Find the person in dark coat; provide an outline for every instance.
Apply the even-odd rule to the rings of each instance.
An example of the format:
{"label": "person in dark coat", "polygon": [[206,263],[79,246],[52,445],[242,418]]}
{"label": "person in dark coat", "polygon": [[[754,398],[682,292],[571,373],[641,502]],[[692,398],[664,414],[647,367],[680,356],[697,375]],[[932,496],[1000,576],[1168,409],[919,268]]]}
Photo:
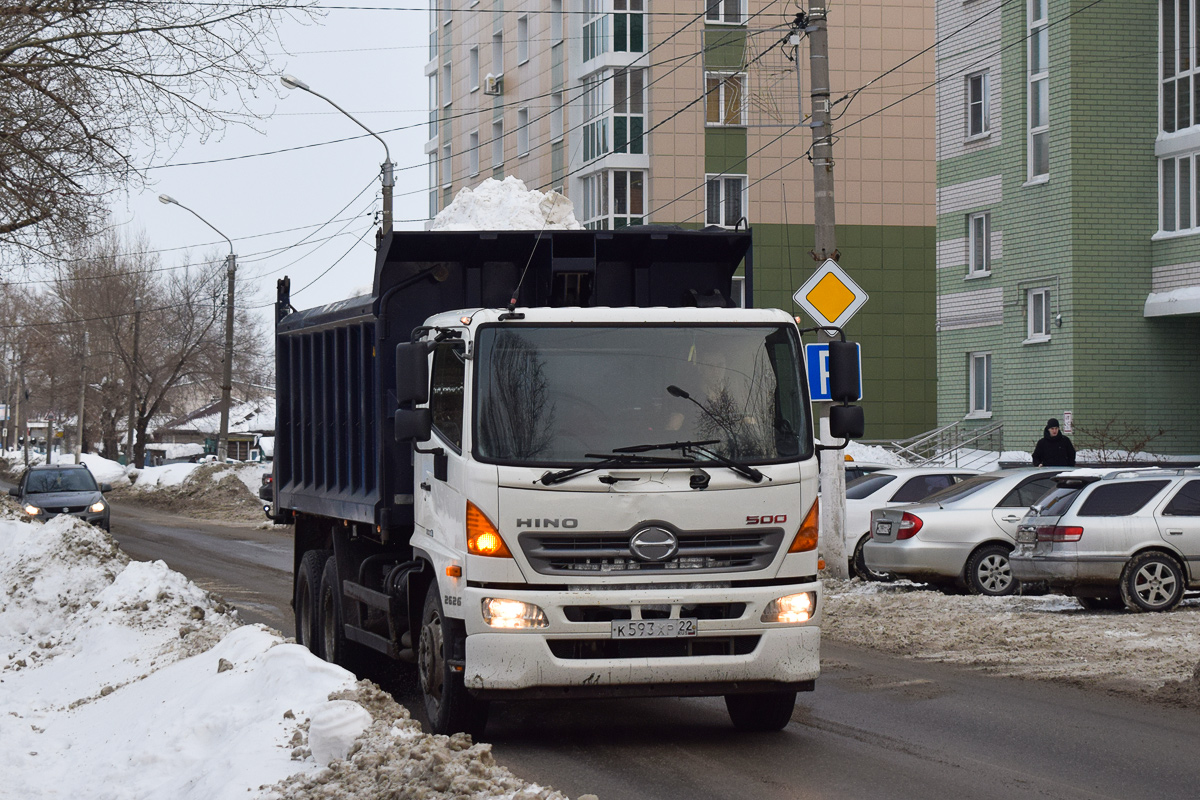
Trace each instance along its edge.
{"label": "person in dark coat", "polygon": [[1033,464],[1038,467],[1049,467],[1053,466],[1074,467],[1076,462],[1076,451],[1069,438],[1060,432],[1058,419],[1050,418],[1047,423],[1043,436],[1036,445],[1032,455]]}

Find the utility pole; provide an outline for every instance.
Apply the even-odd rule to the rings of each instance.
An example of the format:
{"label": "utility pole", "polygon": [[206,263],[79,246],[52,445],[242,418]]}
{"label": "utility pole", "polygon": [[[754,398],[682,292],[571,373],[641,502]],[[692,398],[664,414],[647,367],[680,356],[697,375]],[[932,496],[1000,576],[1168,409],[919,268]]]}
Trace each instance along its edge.
{"label": "utility pole", "polygon": [[[815,241],[812,257],[819,262],[840,257],[836,246],[834,188],[828,45],[827,10],[823,0],[817,0],[820,4],[809,8],[806,30],[810,45],[812,157],[813,171]],[[833,578],[846,579],[849,575],[844,543],[845,511],[845,464],[842,451],[822,448],[819,452],[821,497],[820,512],[820,546],[825,558],[827,571]],[[820,444],[833,447],[837,442],[830,434],[829,423],[830,403],[820,403]],[[819,342],[830,342],[833,338],[822,330],[818,335]]]}
{"label": "utility pole", "polygon": [[236,256],[232,249],[226,259],[228,284],[226,306],[224,356],[221,396],[220,428],[218,444],[218,463],[224,464],[228,454],[228,437],[231,396],[233,348]]}
{"label": "utility pole", "polygon": [[137,394],[137,385],[139,372],[138,363],[138,356],[140,332],[140,312],[141,308],[140,297],[135,297],[135,307],[134,334],[129,384],[130,391],[126,453],[127,457],[126,466],[134,466],[134,435]]}
{"label": "utility pole", "polygon": [[82,464],[82,445],[84,433],[84,419],[86,384],[86,367],[89,339],[89,332],[84,330],[83,347],[81,355],[80,384],[76,436],[74,448],[75,464]]}

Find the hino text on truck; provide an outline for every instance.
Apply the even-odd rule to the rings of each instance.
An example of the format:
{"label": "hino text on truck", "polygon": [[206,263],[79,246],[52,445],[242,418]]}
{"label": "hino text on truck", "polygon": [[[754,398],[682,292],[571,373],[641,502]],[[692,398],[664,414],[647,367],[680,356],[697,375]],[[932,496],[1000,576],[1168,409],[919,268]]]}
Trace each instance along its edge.
{"label": "hino text on truck", "polygon": [[[811,409],[797,321],[783,310],[730,308],[732,277],[751,246],[748,231],[648,228],[609,231],[396,232],[381,237],[372,294],[299,312],[290,306],[288,279],[280,280],[277,310],[277,414],[273,519],[294,524],[296,637],[325,660],[345,664],[356,647],[415,663],[433,732],[483,731],[490,700],[652,695],[723,695],[735,727],[778,730],[788,723],[798,691],[811,690],[818,675],[823,593],[818,577],[818,471]],[[835,389],[830,429],[838,439],[862,436],[862,412]],[[831,342],[833,383],[857,386],[857,362],[838,341]]]}

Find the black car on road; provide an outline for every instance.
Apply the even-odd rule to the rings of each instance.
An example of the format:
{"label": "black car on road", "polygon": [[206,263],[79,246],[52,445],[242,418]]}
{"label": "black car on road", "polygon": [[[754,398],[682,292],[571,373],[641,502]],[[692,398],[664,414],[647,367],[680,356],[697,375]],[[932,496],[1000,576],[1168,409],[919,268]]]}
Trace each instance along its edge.
{"label": "black car on road", "polygon": [[108,483],[98,484],[88,467],[82,464],[34,465],[24,473],[18,487],[9,490],[9,494],[17,499],[25,513],[31,517],[44,521],[61,514],[73,515],[105,530],[110,530],[110,510],[108,502],[103,498],[103,493],[112,490]]}

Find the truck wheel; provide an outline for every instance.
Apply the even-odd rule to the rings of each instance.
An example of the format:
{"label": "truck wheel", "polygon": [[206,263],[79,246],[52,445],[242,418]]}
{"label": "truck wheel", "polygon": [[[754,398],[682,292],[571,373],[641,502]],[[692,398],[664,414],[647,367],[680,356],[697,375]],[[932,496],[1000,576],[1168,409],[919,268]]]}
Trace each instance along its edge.
{"label": "truck wheel", "polygon": [[297,643],[306,647],[316,655],[320,656],[318,621],[319,596],[321,580],[325,565],[333,553],[328,550],[312,550],[305,552],[296,575],[294,589],[293,606],[295,614],[295,636]]}
{"label": "truck wheel", "polygon": [[1009,558],[1009,551],[1003,545],[991,544],[980,548],[972,554],[967,563],[965,573],[967,589],[971,594],[989,596],[1006,596],[1014,594],[1019,586],[1018,580],[1013,576]]}
{"label": "truck wheel", "polygon": [[1120,593],[1125,606],[1132,611],[1168,611],[1178,605],[1182,598],[1184,586],[1184,577],[1182,569],[1176,560],[1162,553],[1147,552],[1134,557],[1126,566],[1120,578]]}
{"label": "truck wheel", "polygon": [[728,694],[724,697],[728,713],[735,728],[742,731],[775,731],[783,729],[790,721],[794,708],[797,693],[784,691],[748,694]]}
{"label": "truck wheel", "polygon": [[341,586],[337,573],[336,559],[330,556],[325,563],[320,584],[318,610],[318,642],[321,650],[320,655],[327,661],[352,670],[349,660],[348,644],[345,635]]}
{"label": "truck wheel", "polygon": [[424,603],[421,626],[417,648],[417,661],[420,684],[430,728],[433,733],[449,735],[458,732],[466,732],[477,738],[482,735],[487,722],[488,704],[470,695],[465,689],[462,672],[453,672],[448,659],[451,649],[444,618],[437,579],[430,584]]}

